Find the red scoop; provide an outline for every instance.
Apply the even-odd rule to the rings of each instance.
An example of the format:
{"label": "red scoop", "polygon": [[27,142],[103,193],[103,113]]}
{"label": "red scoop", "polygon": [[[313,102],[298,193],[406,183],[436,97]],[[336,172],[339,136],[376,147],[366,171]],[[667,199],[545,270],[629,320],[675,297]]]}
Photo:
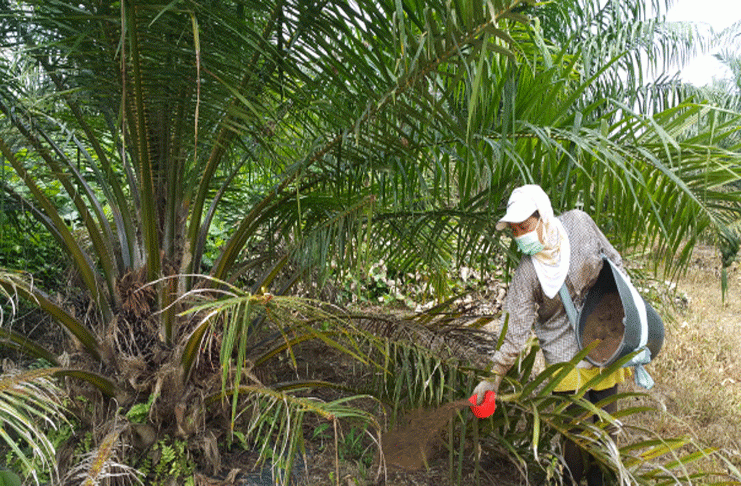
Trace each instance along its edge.
{"label": "red scoop", "polygon": [[493,414],[496,408],[496,393],[493,391],[487,391],[481,405],[476,405],[477,401],[477,395],[474,395],[469,398],[471,405],[470,407],[475,416],[479,418],[486,418]]}

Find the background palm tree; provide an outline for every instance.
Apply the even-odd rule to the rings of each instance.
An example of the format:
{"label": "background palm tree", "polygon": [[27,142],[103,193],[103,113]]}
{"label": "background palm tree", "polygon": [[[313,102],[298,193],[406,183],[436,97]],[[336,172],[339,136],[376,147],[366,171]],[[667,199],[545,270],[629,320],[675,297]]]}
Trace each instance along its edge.
{"label": "background palm tree", "polygon": [[[320,285],[382,259],[395,272],[420,271],[439,300],[451,296],[449,272],[463,264],[491,269],[503,263],[490,255],[507,255],[508,244],[492,227],[512,187],[538,181],[551,195],[557,208],[584,207],[622,248],[655,249],[670,270],[681,268],[698,237],[711,231],[731,257],[739,246],[729,224],[739,211],[739,194],[729,183],[737,179],[738,150],[732,138],[738,124],[737,112],[712,127],[695,128],[694,120],[720,109],[667,97],[650,116],[636,108],[635,71],[620,90],[614,83],[640,54],[675,44],[675,36],[654,37],[659,28],[645,28],[617,51],[582,33],[595,24],[632,32],[631,13],[613,2],[600,11],[595,3],[565,3],[558,12],[517,0],[458,2],[437,1],[283,2],[172,2],[166,6],[145,0],[61,2],[45,1],[1,3],[3,38],[0,147],[9,173],[2,186],[7,198],[28,208],[65,252],[75,273],[62,303],[41,288],[15,285],[13,290],[50,313],[78,346],[70,367],[96,372],[78,374],[128,410],[147,405],[145,425],[195,440],[211,406],[229,397],[230,427],[235,429],[246,398],[274,411],[283,402],[295,424],[308,412],[373,421],[373,416],[338,399],[315,405],[295,393],[296,384],[281,384],[277,356],[287,355],[296,369],[293,347],[314,340],[372,367],[392,362],[385,338],[400,336],[388,328],[409,330],[409,323],[390,321],[385,334],[369,331],[338,309],[297,299],[296,295],[315,295]],[[14,331],[5,330],[10,343],[58,365],[60,351],[30,345]],[[289,457],[301,447],[300,431],[283,429],[281,453]],[[112,408],[98,442],[122,437]],[[583,21],[555,36],[555,27],[567,12],[582,13]],[[271,438],[259,420],[245,426],[267,444]],[[253,363],[268,375],[251,377]],[[102,449],[101,460],[113,457],[112,449]],[[479,339],[480,350],[493,344]]]}

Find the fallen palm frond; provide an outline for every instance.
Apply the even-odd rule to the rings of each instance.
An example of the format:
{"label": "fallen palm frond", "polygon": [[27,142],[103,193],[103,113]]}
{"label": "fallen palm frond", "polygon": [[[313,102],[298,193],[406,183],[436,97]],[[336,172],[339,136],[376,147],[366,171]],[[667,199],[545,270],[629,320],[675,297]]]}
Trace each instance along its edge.
{"label": "fallen palm frond", "polygon": [[72,484],[85,486],[143,484],[140,478],[141,474],[135,469],[127,465],[124,461],[124,453],[125,443],[120,438],[126,427],[116,424],[111,431],[106,434],[98,447],[91,451],[84,454],[79,462],[69,470],[65,479],[65,484]]}
{"label": "fallen palm frond", "polygon": [[[297,369],[295,348],[307,342],[314,342],[333,352],[339,353],[364,366],[376,369],[381,366],[370,359],[368,348],[378,348],[380,340],[367,332],[360,331],[341,309],[328,304],[308,299],[261,294],[251,294],[220,281],[221,289],[190,293],[189,298],[200,297],[201,301],[192,306],[186,313],[201,317],[185,340],[182,363],[185,373],[189,372],[208,335],[218,334],[220,340],[219,357],[222,373],[222,391],[205,399],[204,404],[207,409],[221,403],[230,407],[230,436],[257,453],[256,467],[270,466],[275,484],[288,484],[294,471],[296,456],[305,454],[303,422],[307,413],[332,424],[337,431],[339,421],[352,420],[374,429],[380,434],[380,427],[374,415],[351,403],[355,401],[372,402],[372,398],[338,383],[302,380],[286,383],[262,384],[252,371],[279,357],[286,357],[290,368]],[[318,389],[333,389],[345,396],[329,400],[321,398],[314,392]]]}

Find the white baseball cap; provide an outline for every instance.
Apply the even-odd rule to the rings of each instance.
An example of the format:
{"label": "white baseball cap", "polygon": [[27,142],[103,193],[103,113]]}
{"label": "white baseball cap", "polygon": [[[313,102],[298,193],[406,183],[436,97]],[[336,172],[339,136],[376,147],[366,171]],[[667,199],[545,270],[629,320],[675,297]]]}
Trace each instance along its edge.
{"label": "white baseball cap", "polygon": [[506,214],[496,224],[496,229],[501,230],[505,229],[509,223],[520,223],[524,221],[537,211],[543,211],[544,209],[552,211],[549,198],[540,186],[533,184],[517,187],[512,193],[508,201]]}

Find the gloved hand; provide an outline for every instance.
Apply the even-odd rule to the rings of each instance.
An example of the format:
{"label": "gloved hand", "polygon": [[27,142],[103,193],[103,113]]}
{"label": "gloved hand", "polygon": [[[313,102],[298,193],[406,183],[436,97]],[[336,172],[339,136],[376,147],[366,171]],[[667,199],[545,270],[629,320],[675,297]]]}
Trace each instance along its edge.
{"label": "gloved hand", "polygon": [[476,405],[481,405],[485,397],[486,391],[492,391],[496,394],[498,391],[499,385],[501,381],[501,377],[497,375],[494,378],[483,380],[476,386],[471,395],[476,395]]}

